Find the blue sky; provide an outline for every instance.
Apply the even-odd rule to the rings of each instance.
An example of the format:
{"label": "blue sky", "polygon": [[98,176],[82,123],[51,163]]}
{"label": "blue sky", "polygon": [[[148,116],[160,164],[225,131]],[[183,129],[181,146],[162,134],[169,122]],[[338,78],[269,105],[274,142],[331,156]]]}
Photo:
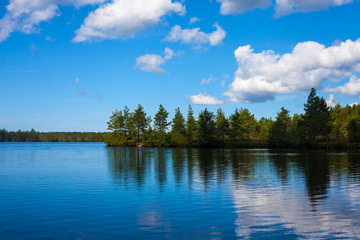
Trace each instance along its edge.
{"label": "blue sky", "polygon": [[179,107],[186,116],[188,104],[192,104],[196,114],[206,107],[213,111],[221,106],[229,116],[236,107],[248,108],[257,117],[274,117],[283,105],[293,113],[301,113],[310,88],[315,87],[331,106],[337,103],[344,105],[358,102],[360,93],[360,27],[360,0],[342,0],[301,1],[291,0],[202,0],[192,1],[146,0],[9,0],[0,2],[0,128],[13,130],[34,128],[38,131],[105,131],[108,118],[116,108],[121,109],[127,104],[132,110],[140,103],[152,117],[157,111],[159,104],[163,104],[172,118],[175,107]]}

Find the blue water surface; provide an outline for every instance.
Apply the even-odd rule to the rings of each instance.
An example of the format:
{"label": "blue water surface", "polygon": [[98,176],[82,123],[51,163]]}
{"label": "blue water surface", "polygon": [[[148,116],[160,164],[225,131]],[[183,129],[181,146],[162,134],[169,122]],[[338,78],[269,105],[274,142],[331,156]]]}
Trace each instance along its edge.
{"label": "blue water surface", "polygon": [[356,152],[334,151],[314,151],[250,149],[147,148],[108,148],[102,143],[0,143],[0,239],[187,239],[360,239],[360,155]]}

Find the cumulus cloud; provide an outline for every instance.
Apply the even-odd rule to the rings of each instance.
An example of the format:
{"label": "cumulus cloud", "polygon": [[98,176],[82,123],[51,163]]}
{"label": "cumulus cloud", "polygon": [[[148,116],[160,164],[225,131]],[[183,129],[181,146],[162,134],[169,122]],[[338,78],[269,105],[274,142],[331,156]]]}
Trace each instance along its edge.
{"label": "cumulus cloud", "polygon": [[257,53],[248,45],[239,47],[234,53],[239,66],[229,90],[223,94],[229,97],[229,100],[235,102],[263,102],[269,100],[273,100],[277,94],[290,93],[301,91],[308,91],[313,87],[321,89],[323,82],[327,80],[336,81],[342,81],[351,78],[349,84],[333,89],[328,89],[328,91],[338,92],[350,96],[354,96],[360,92],[360,85],[359,80],[355,80],[354,74],[360,73],[360,40],[354,41],[348,40],[335,46],[327,47],[316,42],[308,42],[298,43],[291,53],[280,55],[270,50]]}
{"label": "cumulus cloud", "polygon": [[218,0],[216,1],[221,3],[221,6],[220,13],[224,15],[239,14],[241,14],[247,11],[253,10],[257,8],[264,9],[271,6],[272,4],[272,0]]}
{"label": "cumulus cloud", "polygon": [[183,29],[179,26],[177,25],[173,27],[168,35],[165,40],[167,41],[174,42],[180,41],[186,44],[194,44],[199,45],[208,44],[212,46],[213,46],[221,44],[226,35],[226,33],[221,26],[220,27],[218,23],[215,23],[214,26],[216,29],[215,31],[211,33],[207,33],[200,31],[200,28],[187,29]]}
{"label": "cumulus cloud", "polygon": [[220,105],[224,104],[224,101],[219,100],[215,97],[208,95],[210,94],[204,93],[199,93],[201,94],[190,96],[189,96],[191,103],[191,104],[200,105]]}
{"label": "cumulus cloud", "polygon": [[[276,0],[274,8],[275,8],[275,16],[278,17],[290,14],[296,12],[308,12],[321,10],[325,10],[333,6],[339,6],[353,2],[355,0]],[[273,4],[273,0],[217,0],[217,2],[221,3],[220,13],[224,15],[239,14],[256,9],[264,9],[269,7]]]}
{"label": "cumulus cloud", "polygon": [[339,99],[335,99],[334,95],[332,94],[331,93],[329,97],[326,101],[328,107],[334,107],[339,103]]}
{"label": "cumulus cloud", "polygon": [[335,88],[331,88],[329,87],[324,90],[326,92],[330,92],[339,93],[343,95],[352,97],[356,97],[360,99],[360,79],[359,79],[354,76],[351,76],[349,82],[343,85],[344,86],[339,86]]}
{"label": "cumulus cloud", "polygon": [[97,9],[89,14],[82,24],[81,28],[76,31],[76,37],[72,40],[75,42],[79,42],[88,41],[94,39],[112,39],[132,36],[139,31],[158,24],[163,16],[173,13],[181,15],[185,14],[185,8],[180,2],[172,2],[172,0],[114,0],[101,6]]}
{"label": "cumulus cloud", "polygon": [[96,4],[104,2],[106,0],[10,0],[9,4],[6,7],[6,13],[0,21],[0,42],[6,40],[12,32],[19,31],[24,33],[29,34],[39,31],[39,29],[37,29],[37,25],[44,21],[48,21],[55,17],[60,15],[59,5],[71,5],[76,7],[80,7],[86,5],[92,4]]}
{"label": "cumulus cloud", "polygon": [[173,57],[181,54],[181,52],[176,53],[172,50],[169,48],[165,48],[165,51],[164,56],[153,54],[148,54],[141,56],[136,59],[136,64],[135,68],[138,68],[143,71],[150,72],[158,74],[162,74],[166,71],[159,66],[163,65],[169,60]]}

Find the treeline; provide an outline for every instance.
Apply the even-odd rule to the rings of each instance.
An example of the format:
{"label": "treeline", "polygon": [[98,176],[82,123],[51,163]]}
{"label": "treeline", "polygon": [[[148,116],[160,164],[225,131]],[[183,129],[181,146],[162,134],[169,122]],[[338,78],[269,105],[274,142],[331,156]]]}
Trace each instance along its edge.
{"label": "treeline", "polygon": [[37,132],[33,129],[30,131],[8,131],[4,129],[0,129],[0,142],[104,142],[105,133],[85,132]]}
{"label": "treeline", "polygon": [[278,113],[275,119],[267,118],[256,119],[247,108],[236,109],[228,118],[222,109],[218,109],[215,114],[206,108],[200,112],[196,120],[190,104],[186,119],[178,107],[175,111],[175,115],[172,120],[167,119],[169,114],[161,104],[153,119],[148,116],[140,104],[132,113],[127,106],[122,110],[117,110],[113,112],[107,125],[110,132],[106,134],[105,141],[108,146],[201,146],[224,147],[277,147],[300,148],[324,148],[328,147],[335,148],[355,148],[360,147],[360,105],[342,107],[338,105],[333,108],[328,107],[325,100],[316,95],[316,90],[312,88],[302,114],[295,114],[291,117],[289,111],[284,108]]}

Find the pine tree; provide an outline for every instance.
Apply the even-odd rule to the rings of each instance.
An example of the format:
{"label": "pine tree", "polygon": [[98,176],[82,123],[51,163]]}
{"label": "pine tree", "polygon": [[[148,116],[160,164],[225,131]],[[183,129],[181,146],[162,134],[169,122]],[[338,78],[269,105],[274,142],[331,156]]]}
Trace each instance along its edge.
{"label": "pine tree", "polygon": [[194,140],[194,136],[196,132],[197,127],[196,125],[196,121],[194,117],[194,113],[192,109],[191,105],[189,105],[188,110],[188,112],[186,124],[186,135],[187,137],[189,142],[190,142]]}
{"label": "pine tree", "polygon": [[127,107],[129,106],[125,106],[124,110],[123,110],[124,128],[124,132],[125,136],[131,136],[135,131],[135,129],[133,119],[133,113],[131,113],[129,108]]}
{"label": "pine tree", "polygon": [[228,120],[225,115],[225,114],[221,108],[220,107],[217,111],[215,126],[216,130],[216,135],[219,136],[221,141],[224,141],[226,136],[228,135],[230,129],[230,125]]}
{"label": "pine tree", "polygon": [[143,107],[139,104],[137,108],[132,116],[132,123],[135,129],[137,136],[137,140],[140,140],[140,136],[148,126],[150,121],[150,118],[147,118]]}
{"label": "pine tree", "polygon": [[175,115],[172,121],[172,130],[171,130],[173,134],[179,135],[183,135],[183,137],[186,133],[185,128],[185,120],[180,110],[180,108],[177,108],[175,111]]}
{"label": "pine tree", "polygon": [[358,142],[359,144],[360,140],[360,119],[358,118],[352,118],[347,125],[348,134],[349,142],[353,143]]}
{"label": "pine tree", "polygon": [[214,143],[215,135],[215,123],[214,118],[215,118],[213,113],[209,111],[208,111],[206,107],[205,110],[201,111],[199,115],[197,123],[198,125],[198,132],[197,132],[199,143],[206,146]]}
{"label": "pine tree", "polygon": [[32,128],[30,132],[28,132],[27,137],[25,141],[28,142],[37,142],[41,141],[39,139],[39,134]]}
{"label": "pine tree", "polygon": [[284,147],[289,146],[290,140],[290,136],[289,131],[290,129],[291,119],[289,115],[289,111],[282,107],[281,110],[278,114],[274,123],[270,131],[269,142],[271,146],[278,147]]}
{"label": "pine tree", "polygon": [[329,124],[330,120],[330,111],[324,99],[316,96],[316,89],[312,88],[310,93],[306,104],[304,104],[304,108],[305,112],[304,117],[304,124],[307,135],[309,141],[312,142],[319,136],[323,136],[327,139],[330,132],[330,128]]}
{"label": "pine tree", "polygon": [[157,133],[164,133],[166,132],[168,127],[171,123],[172,122],[167,122],[167,119],[169,114],[165,109],[162,104],[160,104],[158,112],[155,114],[154,121],[154,127]]}
{"label": "pine tree", "polygon": [[231,135],[233,138],[233,140],[242,139],[240,140],[250,139],[250,136],[255,134],[256,130],[256,120],[253,114],[251,114],[249,110],[245,108],[245,109],[240,108],[240,111],[236,108],[234,113],[230,116],[230,131]]}

